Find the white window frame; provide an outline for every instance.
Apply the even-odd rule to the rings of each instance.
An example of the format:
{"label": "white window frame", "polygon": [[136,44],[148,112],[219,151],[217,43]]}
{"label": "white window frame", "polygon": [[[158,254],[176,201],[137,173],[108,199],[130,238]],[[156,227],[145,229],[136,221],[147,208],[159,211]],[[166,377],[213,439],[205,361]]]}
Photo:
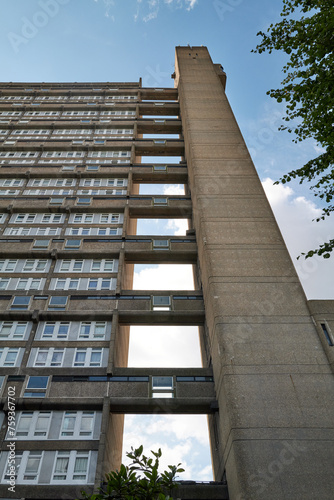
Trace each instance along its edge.
{"label": "white window frame", "polygon": [[3,187],[19,187],[23,185],[23,180],[19,179],[1,179],[0,182],[0,186]]}
{"label": "white window frame", "polygon": [[[0,350],[0,367],[16,367],[20,351],[20,348],[5,347],[1,347]],[[16,354],[14,359],[13,360],[9,362],[7,359],[10,354]]]}
{"label": "white window frame", "polygon": [[[51,348],[37,348],[33,364],[34,367],[62,367],[64,359],[64,357],[65,349],[63,348],[49,347]],[[38,362],[38,357],[41,352],[45,352],[46,351],[47,353],[45,361],[46,362]],[[60,361],[55,361],[53,358],[55,354],[61,354],[61,358]]]}
{"label": "white window frame", "polygon": [[[81,322],[79,327],[78,340],[104,340],[106,336],[107,324],[107,322],[103,321],[93,321],[91,322]],[[96,329],[104,327],[104,333],[102,334],[96,334]],[[89,328],[88,334],[85,330],[88,329]]]}
{"label": "white window frame", "polygon": [[[78,440],[87,439],[91,439],[93,435],[94,428],[96,416],[96,411],[64,411],[63,416],[62,422],[61,426],[59,439],[73,439]],[[82,426],[83,420],[89,416],[91,420],[91,431],[89,432],[84,430]],[[75,420],[72,429],[66,428],[65,423],[66,419],[70,418]]]}
{"label": "white window frame", "polygon": [[120,215],[119,213],[117,214],[100,214],[100,218],[99,223],[104,224],[118,224],[120,220]]}
{"label": "white window frame", "polygon": [[[93,273],[97,272],[98,273],[103,273],[101,272],[108,273],[113,273],[115,268],[115,260],[113,259],[92,259],[90,268],[90,272]],[[111,267],[110,269],[105,268],[108,266],[112,266]]]}
{"label": "white window frame", "polygon": [[[68,338],[71,323],[69,322],[55,321],[54,322],[50,321],[46,321],[43,326],[43,329],[41,335],[41,340],[67,340]],[[54,326],[52,334],[45,334],[45,330],[50,326]],[[60,333],[60,331],[65,325],[67,328],[67,333]]]}
{"label": "white window frame", "polygon": [[[59,268],[58,272],[74,272],[72,273],[79,272],[77,273],[82,272],[85,261],[84,259],[62,259],[60,262]],[[80,262],[81,266],[79,267]]]}
{"label": "white window frame", "polygon": [[10,282],[10,278],[0,278],[0,290],[2,290],[3,291],[8,289]]}
{"label": "white window frame", "polygon": [[[19,340],[24,339],[27,332],[27,327],[28,329],[29,322],[15,321],[1,321],[0,324],[0,340]],[[22,327],[24,327],[24,331],[19,334],[17,333],[17,329],[22,329]],[[8,330],[8,334],[6,336],[4,333],[4,329]]]}
{"label": "white window frame", "polygon": [[40,222],[43,224],[45,223],[58,224],[62,224],[64,221],[64,215],[62,214],[57,214],[51,213],[49,214],[43,214]]}
{"label": "white window frame", "polygon": [[[102,366],[103,358],[103,353],[104,349],[102,348],[76,348],[74,354],[72,365],[74,367],[100,367]],[[97,353],[101,354],[100,355],[100,359],[98,363],[92,361],[92,356]],[[84,353],[84,360],[82,361],[76,361],[77,354],[79,354],[80,353]]]}
{"label": "white window frame", "polygon": [[79,278],[55,278],[53,290],[78,290],[80,287],[81,279]]}
{"label": "white window frame", "polygon": [[[15,439],[22,440],[42,440],[47,439],[50,427],[52,415],[52,411],[19,411],[16,417],[17,424],[15,430]],[[30,417],[30,422],[28,428],[25,426],[26,430],[20,430],[20,425],[23,419]],[[41,429],[38,429],[38,425],[40,420],[45,418],[47,419],[47,425]],[[13,439],[12,437],[8,437],[8,432],[6,439]]]}
{"label": "white window frame", "polygon": [[74,213],[73,216],[71,223],[72,224],[81,224],[79,223],[88,224],[92,224],[94,220],[94,214],[92,213]]}
{"label": "white window frame", "polygon": [[[16,290],[40,290],[44,287],[42,285],[45,281],[41,278],[19,278],[16,284],[15,289]],[[24,287],[21,283],[25,283]]]}
{"label": "white window frame", "polygon": [[[37,484],[40,472],[44,452],[39,450],[33,451],[16,451],[15,454],[16,476],[15,484]],[[32,479],[25,478],[27,472],[26,470],[30,459],[33,460],[38,460],[38,466],[35,474],[30,473]],[[7,470],[5,467],[3,478],[3,484],[8,483],[8,477]]]}
{"label": "white window frame", "polygon": [[[113,284],[113,278],[88,278],[87,284],[86,286],[86,290],[113,290],[112,286]],[[96,287],[92,287],[93,282],[97,282],[97,283]]]}
{"label": "white window frame", "polygon": [[30,272],[38,273],[42,273],[47,272],[47,269],[49,261],[48,259],[26,259],[23,266],[22,271],[24,273],[32,273]]}
{"label": "white window frame", "polygon": [[18,259],[1,259],[0,262],[0,272],[2,273],[7,273],[5,272],[14,273],[18,263]]}
{"label": "white window frame", "polygon": [[27,213],[23,214],[17,214],[13,222],[16,224],[20,223],[24,224],[27,223],[31,224],[35,223],[36,218],[37,214],[32,214]]}
{"label": "white window frame", "polygon": [[[55,457],[51,480],[50,483],[53,484],[86,484],[88,479],[88,474],[90,467],[91,455],[91,451],[77,451],[73,450],[71,451],[57,451]],[[75,477],[75,468],[76,460],[81,458],[87,458],[87,466],[85,474],[85,479]],[[55,479],[57,459],[63,457],[68,458],[68,462],[66,468],[66,472],[63,474],[65,477],[61,479]]]}

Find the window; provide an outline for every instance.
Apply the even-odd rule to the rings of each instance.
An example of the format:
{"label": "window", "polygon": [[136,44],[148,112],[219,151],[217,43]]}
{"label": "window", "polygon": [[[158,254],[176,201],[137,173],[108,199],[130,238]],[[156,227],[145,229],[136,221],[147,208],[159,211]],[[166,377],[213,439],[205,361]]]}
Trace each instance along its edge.
{"label": "window", "polygon": [[81,349],[79,348],[75,350],[75,354],[73,364],[74,367],[100,367],[102,363],[102,355],[103,349],[101,348],[95,349],[97,348],[83,348]]}
{"label": "window", "polygon": [[333,346],[334,345],[327,326],[325,323],[321,323],[321,327],[326,339],[329,346]]}
{"label": "window", "polygon": [[90,452],[74,451],[58,451],[56,457],[52,478],[52,483],[59,483],[61,480],[64,484],[75,483],[80,483],[87,482],[87,478],[90,454]]}
{"label": "window", "polygon": [[44,325],[41,337],[43,339],[49,339],[58,340],[62,339],[64,340],[68,338],[69,327],[70,323],[68,322],[46,322]]}
{"label": "window", "polygon": [[35,240],[33,245],[33,249],[38,250],[44,249],[48,249],[48,248],[50,241],[49,239],[42,239],[38,240]]}
{"label": "window", "polygon": [[153,171],[163,171],[167,172],[167,165],[153,165]]}
{"label": "window", "polygon": [[63,223],[64,221],[64,216],[60,214],[44,214],[42,217],[41,223]]}
{"label": "window", "polygon": [[105,338],[106,330],[106,322],[82,322],[80,325],[79,335],[78,339],[103,339]]}
{"label": "window", "polygon": [[61,259],[60,264],[59,272],[81,272],[83,267],[83,260],[62,260]]}
{"label": "window", "polygon": [[98,171],[99,169],[99,165],[87,165],[86,168],[87,171]]}
{"label": "window", "polygon": [[158,250],[168,250],[169,248],[169,240],[167,239],[161,240],[163,239],[157,239],[159,240],[154,239],[153,242],[153,249]]}
{"label": "window", "polygon": [[49,310],[65,310],[66,308],[67,301],[68,297],[66,296],[51,296],[49,300],[48,309]]}
{"label": "window", "polygon": [[171,297],[169,296],[153,296],[152,298],[152,302],[153,310],[170,310],[171,308]]}
{"label": "window", "polygon": [[[48,261],[47,259],[27,259],[24,264],[22,271],[25,272],[46,272]],[[40,240],[38,241],[42,241],[44,240]]]}
{"label": "window", "polygon": [[67,239],[65,243],[65,249],[75,249],[75,250],[79,249],[81,244],[81,240],[79,239]]}
{"label": "window", "polygon": [[4,260],[0,260],[0,271],[3,272],[13,272],[18,262],[18,260],[16,259],[8,259]]}
{"label": "window", "polygon": [[[40,467],[43,455],[43,451],[15,451],[15,482],[18,484],[35,484],[38,482],[38,478],[40,471]],[[12,478],[13,474],[12,467],[12,463],[8,456],[7,462],[8,468],[5,472],[3,478],[4,483],[9,483]]]}
{"label": "window", "polygon": [[45,376],[30,376],[24,393],[24,397],[32,397],[34,398],[45,397],[49,377]]}
{"label": "window", "polygon": [[19,352],[20,350],[19,348],[15,348],[3,347],[4,348],[0,348],[0,366],[3,367],[12,367],[16,366],[17,361]]}
{"label": "window", "polygon": [[0,290],[7,290],[8,284],[9,286],[10,279],[8,278],[0,278]]}
{"label": "window", "polygon": [[36,354],[33,366],[36,367],[58,367],[62,366],[64,354],[64,349],[56,348],[52,348],[46,349],[42,348],[38,348]]}
{"label": "window", "polygon": [[60,438],[73,439],[87,439],[92,437],[94,424],[95,412],[93,411],[69,411],[64,413],[64,415],[61,429]]}
{"label": "window", "polygon": [[11,464],[9,459],[8,458],[6,464],[7,462],[8,469],[5,469],[3,479],[3,485],[6,481],[7,484],[10,481],[12,476],[14,475],[15,479],[15,481],[17,484],[18,474],[19,473],[23,455],[23,451],[15,451],[15,455],[14,459],[15,463],[15,468],[14,472],[12,468],[14,464]]}
{"label": "window", "polygon": [[16,290],[39,290],[44,287],[42,285],[44,282],[44,280],[35,278],[19,278],[16,285]]}
{"label": "window", "polygon": [[26,223],[30,224],[35,222],[36,216],[36,214],[17,214],[14,220],[14,223]]}
{"label": "window", "polygon": [[88,285],[87,289],[90,290],[109,290],[114,289],[114,281],[113,279],[101,278],[93,278],[88,280]]}
{"label": "window", "polygon": [[77,198],[77,204],[80,205],[89,205],[91,202],[91,198],[89,197],[81,197]]}
{"label": "window", "polygon": [[62,205],[64,201],[64,198],[60,197],[58,198],[50,198],[49,203],[53,205]]}
{"label": "window", "polygon": [[75,290],[79,289],[80,279],[66,278],[57,278],[59,279],[55,279],[53,286],[51,284],[50,289],[61,290]]}
{"label": "window", "polygon": [[109,260],[104,259],[100,260],[92,260],[91,267],[91,272],[113,272],[114,268],[114,260]]}
{"label": "window", "polygon": [[25,296],[15,296],[13,299],[13,300],[10,307],[13,310],[28,310],[30,302],[31,297]]}
{"label": "window", "polygon": [[62,169],[64,171],[74,171],[76,167],[71,165],[67,166],[63,166]]}
{"label": "window", "polygon": [[17,424],[16,428],[15,437],[19,439],[39,439],[46,438],[48,433],[49,428],[51,419],[51,411],[24,411],[18,412],[17,419]]}
{"label": "window", "polygon": [[152,397],[155,398],[173,398],[174,396],[174,390],[173,377],[171,376],[152,376]]}
{"label": "window", "polygon": [[93,221],[93,214],[73,214],[73,216],[71,216],[70,222],[75,224],[80,223],[92,223]]}
{"label": "window", "polygon": [[19,340],[24,338],[27,331],[28,326],[28,322],[10,321],[0,321],[0,340],[8,339],[9,340]]}
{"label": "window", "polygon": [[156,205],[167,205],[168,201],[167,197],[154,197],[153,200],[153,204]]}
{"label": "window", "polygon": [[119,223],[120,218],[120,214],[101,214],[100,217],[100,223],[106,224],[111,223]]}

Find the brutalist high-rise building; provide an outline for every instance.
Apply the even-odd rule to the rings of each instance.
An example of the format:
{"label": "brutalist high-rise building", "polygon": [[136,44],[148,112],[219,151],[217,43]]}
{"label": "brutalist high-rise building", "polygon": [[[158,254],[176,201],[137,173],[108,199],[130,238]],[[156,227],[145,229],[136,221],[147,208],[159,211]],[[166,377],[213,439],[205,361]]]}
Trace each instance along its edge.
{"label": "brutalist high-rise building", "polygon": [[[177,413],[208,415],[215,484],[182,484],[177,496],[186,499],[213,498],[238,500],[299,499],[333,499],[334,486],[333,301],[310,301],[306,298],[225,95],[225,75],[220,65],[212,63],[206,47],[176,47],[175,88],[143,88],[140,83],[5,83],[0,85],[0,215],[1,230],[0,281],[1,483],[0,498],[44,499],[77,498],[82,487],[88,492],[99,486],[106,472],[120,464],[124,414]],[[130,325],[198,325],[203,362],[203,368],[127,368]],[[193,265],[196,290],[142,291],[132,289],[133,268],[136,263],[185,263]],[[188,218],[190,227],[185,236],[136,235],[137,220],[141,218]],[[139,185],[147,183],[185,184],[184,196],[149,196],[139,194]],[[176,162],[163,161],[173,156]],[[147,136],[160,134],[158,140]]]}

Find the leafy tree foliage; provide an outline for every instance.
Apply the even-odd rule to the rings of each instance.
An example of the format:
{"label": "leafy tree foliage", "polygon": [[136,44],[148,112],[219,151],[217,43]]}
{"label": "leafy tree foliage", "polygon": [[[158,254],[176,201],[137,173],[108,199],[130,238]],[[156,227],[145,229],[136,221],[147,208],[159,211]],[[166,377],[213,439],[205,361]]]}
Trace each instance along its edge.
{"label": "leafy tree foliage", "polygon": [[170,495],[173,489],[177,488],[176,475],[184,471],[180,466],[181,464],[168,466],[168,470],[161,473],[158,472],[159,464],[159,460],[162,454],[161,449],[157,452],[151,451],[154,458],[149,458],[143,455],[143,445],[136,449],[131,448],[131,451],[126,454],[132,461],[130,465],[126,466],[122,464],[119,471],[112,471],[106,475],[107,482],[105,486],[99,488],[99,493],[89,496],[83,491],[81,492],[84,499],[89,500],[174,500]]}
{"label": "leafy tree foliage", "polygon": [[[257,35],[262,36],[262,41],[253,52],[261,53],[265,51],[282,50],[290,57],[283,70],[286,76],[281,83],[282,87],[276,90],[272,89],[266,93],[280,102],[286,102],[286,116],[282,119],[290,123],[280,126],[281,130],[295,133],[294,143],[310,138],[315,140],[321,152],[317,157],[310,160],[305,165],[286,174],[276,183],[286,183],[296,178],[301,183],[308,181],[314,183],[311,187],[315,196],[321,200],[322,212],[317,221],[323,220],[334,211],[333,199],[334,193],[334,76],[334,4],[332,0],[283,0],[282,20],[275,24],[271,24],[266,33],[260,31]],[[334,246],[334,238],[305,254],[306,258],[316,254],[329,258]]]}

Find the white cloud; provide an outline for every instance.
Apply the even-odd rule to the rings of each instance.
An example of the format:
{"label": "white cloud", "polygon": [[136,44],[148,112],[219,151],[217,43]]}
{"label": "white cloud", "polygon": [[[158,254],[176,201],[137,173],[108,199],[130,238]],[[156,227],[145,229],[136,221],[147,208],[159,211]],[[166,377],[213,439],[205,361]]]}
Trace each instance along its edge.
{"label": "white cloud", "polygon": [[[149,455],[149,450],[155,450],[162,449],[162,457],[160,471],[166,469],[168,465],[175,465],[181,462],[185,472],[180,475],[180,479],[198,479],[200,474],[205,475],[202,480],[212,480],[212,473],[210,465],[210,452],[208,442],[208,434],[207,419],[205,415],[127,415],[125,419],[125,428],[123,449],[128,452],[132,446],[137,447],[143,443],[145,453]],[[122,459],[126,463],[127,459]]]}
{"label": "white cloud", "polygon": [[193,9],[195,5],[196,5],[198,0],[186,0],[187,5],[188,3],[187,10],[189,10]]}
{"label": "white cloud", "polygon": [[128,365],[132,367],[179,367],[183,368],[202,367],[200,351],[198,328],[197,326],[150,326],[146,325],[144,326],[131,326],[130,335],[130,343]]}
{"label": "white cloud", "polygon": [[[144,22],[148,22],[158,17],[161,5],[161,0],[147,0],[145,1],[137,1],[137,11],[134,16],[136,22],[140,16],[139,7],[142,12],[141,18]],[[192,10],[195,6],[199,0],[163,0],[162,6],[165,6],[171,9],[184,9],[188,11]]]}
{"label": "white cloud", "polygon": [[148,267],[140,271],[134,273],[134,283],[133,288],[136,290],[192,290],[194,286],[192,270],[192,265],[164,264],[160,264]]}
{"label": "white cloud", "polygon": [[333,298],[333,288],[332,277],[334,274],[334,259],[325,259],[315,256],[306,260],[302,257],[297,261],[297,257],[302,252],[306,252],[311,249],[315,248],[320,244],[332,237],[332,224],[329,220],[318,222],[312,221],[321,214],[321,209],[317,208],[315,204],[304,196],[296,196],[293,190],[290,186],[281,185],[273,185],[274,180],[267,178],[262,183],[285,241],[298,274],[308,298]]}

